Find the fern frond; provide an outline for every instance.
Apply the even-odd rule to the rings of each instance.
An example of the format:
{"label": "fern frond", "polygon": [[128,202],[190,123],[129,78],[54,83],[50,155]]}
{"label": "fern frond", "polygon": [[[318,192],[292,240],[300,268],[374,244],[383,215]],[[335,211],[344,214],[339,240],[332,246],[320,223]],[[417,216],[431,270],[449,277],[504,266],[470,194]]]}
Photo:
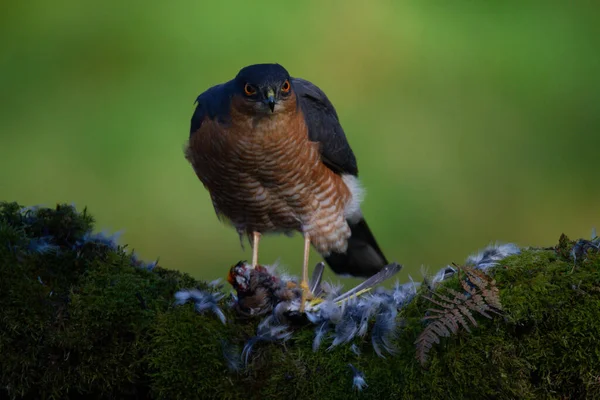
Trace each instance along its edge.
{"label": "fern frond", "polygon": [[476,320],[475,320],[471,311],[467,306],[461,305],[460,304],[459,308],[461,312],[462,316],[466,316],[471,322],[474,326],[477,326]]}
{"label": "fern frond", "polygon": [[426,364],[427,359],[427,355],[434,343],[440,343],[439,336],[434,333],[433,330],[429,330],[426,332],[424,331],[419,337],[415,343],[417,346],[417,358],[422,365]]}
{"label": "fern frond", "polygon": [[[424,298],[437,305],[444,308],[451,308],[453,307],[451,301],[445,300],[442,297],[442,301],[440,301],[432,297],[423,296],[425,297]],[[438,295],[439,296],[437,293],[433,293],[434,295]]]}
{"label": "fern frond", "polygon": [[468,294],[462,293],[457,291],[449,287],[445,289],[454,297],[453,303],[454,302],[456,302],[456,299],[460,299],[457,304],[459,304],[468,300],[469,297]]}
{"label": "fern frond", "polygon": [[[433,295],[437,297],[443,302],[445,302],[446,303],[442,303],[445,308],[452,308],[453,303],[454,304],[457,304],[455,299],[438,292],[433,292]],[[440,303],[435,303],[438,304]]]}
{"label": "fern frond", "polygon": [[459,272],[464,272],[464,277],[459,280],[464,293],[451,288],[445,288],[446,293],[432,292],[432,296],[422,296],[430,302],[442,308],[440,309],[429,308],[428,312],[433,313],[424,317],[423,321],[430,321],[415,342],[417,352],[416,356],[421,364],[426,364],[428,352],[434,344],[440,343],[440,337],[448,337],[458,332],[461,327],[470,333],[470,324],[474,327],[478,326],[473,313],[475,312],[487,318],[492,318],[491,313],[500,314],[502,307],[500,301],[499,290],[496,286],[496,281],[492,279],[483,272],[470,267],[458,267]]}
{"label": "fern frond", "polygon": [[474,285],[478,287],[482,294],[485,299],[486,303],[498,310],[501,310],[502,308],[499,295],[499,290],[496,285],[496,281],[485,274],[483,271],[472,268],[466,267],[462,267],[468,278]]}
{"label": "fern frond", "polygon": [[[465,307],[464,306],[460,306],[459,308],[453,310],[453,315],[452,317],[455,322],[460,323],[466,331],[470,333],[471,331],[467,322],[464,317],[463,313],[465,312],[470,314],[469,310]],[[472,318],[472,314],[470,319],[474,326],[478,326],[477,325],[476,321]]]}

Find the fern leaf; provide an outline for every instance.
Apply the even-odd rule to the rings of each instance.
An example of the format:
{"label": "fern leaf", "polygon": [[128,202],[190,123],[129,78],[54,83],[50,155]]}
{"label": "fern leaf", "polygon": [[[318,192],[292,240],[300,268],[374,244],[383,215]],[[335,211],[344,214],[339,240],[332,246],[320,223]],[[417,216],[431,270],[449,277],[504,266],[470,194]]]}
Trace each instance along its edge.
{"label": "fern leaf", "polygon": [[469,280],[462,280],[460,281],[461,285],[465,291],[466,292],[470,295],[473,295],[478,292],[477,291],[476,287],[475,287],[471,284]]}
{"label": "fern leaf", "polygon": [[[462,313],[463,311],[462,308],[454,309],[453,312],[453,317],[456,322],[463,326],[463,327],[466,331],[470,333],[471,331],[467,322]],[[472,321],[475,326],[477,326],[477,325],[474,319]]]}
{"label": "fern leaf", "polygon": [[426,363],[428,351],[432,348],[433,343],[439,343],[439,338],[429,330],[427,335],[425,330],[414,343],[417,344],[417,359],[422,365]]}
{"label": "fern leaf", "polygon": [[481,294],[477,293],[477,294],[473,295],[471,299],[465,303],[474,311],[476,311],[487,318],[493,318],[486,311],[494,311],[485,301],[485,300]]}
{"label": "fern leaf", "polygon": [[446,321],[442,319],[431,323],[431,329],[437,336],[442,337],[448,337],[452,334],[451,333],[447,326],[442,322]]}
{"label": "fern leaf", "polygon": [[458,332],[459,326],[454,317],[453,318],[454,314],[453,312],[449,312],[444,318],[440,318],[440,322],[448,327],[453,334],[455,334]]}
{"label": "fern leaf", "polygon": [[477,323],[468,307],[464,306],[465,305],[460,305],[459,308],[463,316],[466,316],[469,320],[474,326],[477,326]]}
{"label": "fern leaf", "polygon": [[441,300],[439,303],[435,303],[441,305],[447,308],[453,308],[453,305],[456,304],[456,300],[441,293],[435,292],[432,293]]}
{"label": "fern leaf", "polygon": [[485,299],[486,303],[498,310],[502,309],[501,302],[500,304],[499,290],[496,286],[496,281],[488,277],[483,271],[472,268],[467,267],[463,267],[464,270],[470,282],[476,286],[477,286],[481,293]]}
{"label": "fern leaf", "polygon": [[[432,297],[422,296],[426,299],[435,304],[445,308],[451,308],[453,307],[452,303],[448,301],[444,301],[443,297],[441,301],[436,299]],[[440,296],[436,293],[434,293],[434,294]]]}
{"label": "fern leaf", "polygon": [[440,344],[440,338],[457,334],[461,327],[470,333],[470,325],[477,328],[478,324],[473,314],[476,313],[491,319],[490,313],[500,314],[502,307],[499,294],[499,290],[496,286],[496,281],[492,279],[483,272],[469,267],[456,267],[463,272],[465,277],[461,277],[460,284],[465,292],[460,292],[451,288],[445,288],[445,293],[432,291],[430,297],[422,296],[431,303],[442,308],[429,308],[427,312],[434,313],[424,317],[423,321],[430,321],[415,341],[416,349],[416,357],[422,365],[426,364],[428,353],[434,344]]}
{"label": "fern leaf", "polygon": [[[468,300],[469,296],[467,294],[463,293],[461,293],[451,288],[446,288],[447,291],[455,298],[454,302],[457,304],[459,304],[463,303]],[[456,299],[460,299],[462,301],[458,301],[457,303]]]}
{"label": "fern leaf", "polygon": [[430,308],[426,311],[429,311],[437,313],[437,314],[428,315],[423,317],[423,320],[430,319],[437,319],[442,315],[443,315],[448,311],[446,310],[442,310],[432,309]]}

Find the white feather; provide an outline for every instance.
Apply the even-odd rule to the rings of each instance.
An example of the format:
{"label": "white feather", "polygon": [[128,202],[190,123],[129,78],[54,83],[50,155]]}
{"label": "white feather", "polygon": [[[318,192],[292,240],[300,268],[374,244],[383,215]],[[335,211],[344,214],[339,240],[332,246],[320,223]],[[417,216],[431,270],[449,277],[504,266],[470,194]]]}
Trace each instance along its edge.
{"label": "white feather", "polygon": [[364,198],[365,192],[357,177],[352,175],[346,174],[342,175],[342,179],[350,191],[351,197],[349,201],[346,205],[344,212],[346,218],[352,223],[358,222],[362,218],[362,214],[360,206]]}

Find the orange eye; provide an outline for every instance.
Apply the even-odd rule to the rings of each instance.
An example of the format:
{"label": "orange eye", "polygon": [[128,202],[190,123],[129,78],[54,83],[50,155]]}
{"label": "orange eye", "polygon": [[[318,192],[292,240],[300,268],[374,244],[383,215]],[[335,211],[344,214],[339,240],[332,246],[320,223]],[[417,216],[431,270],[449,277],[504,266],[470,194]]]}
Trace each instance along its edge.
{"label": "orange eye", "polygon": [[284,93],[290,92],[289,91],[291,87],[290,84],[288,80],[286,80],[283,84],[281,88],[281,91]]}
{"label": "orange eye", "polygon": [[248,84],[247,83],[244,87],[244,91],[246,95],[250,96],[256,94],[256,90],[252,85]]}

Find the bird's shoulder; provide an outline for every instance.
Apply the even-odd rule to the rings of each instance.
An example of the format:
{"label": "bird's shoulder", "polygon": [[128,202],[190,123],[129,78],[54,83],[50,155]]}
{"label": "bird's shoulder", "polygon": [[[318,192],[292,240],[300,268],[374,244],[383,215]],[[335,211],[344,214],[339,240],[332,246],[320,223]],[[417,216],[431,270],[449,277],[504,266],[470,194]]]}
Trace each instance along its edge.
{"label": "bird's shoulder", "polygon": [[310,140],[318,143],[323,163],[334,172],[341,174],[359,175],[356,158],[348,142],[338,116],[337,111],[327,96],[318,86],[307,80],[295,77],[291,79],[292,85],[296,94],[299,106],[304,116]]}
{"label": "bird's shoulder", "polygon": [[226,123],[229,119],[231,99],[233,94],[233,80],[211,87],[199,95],[196,100],[196,108],[191,120],[190,137],[201,128],[203,122],[207,117],[212,120],[217,120],[222,123]]}

